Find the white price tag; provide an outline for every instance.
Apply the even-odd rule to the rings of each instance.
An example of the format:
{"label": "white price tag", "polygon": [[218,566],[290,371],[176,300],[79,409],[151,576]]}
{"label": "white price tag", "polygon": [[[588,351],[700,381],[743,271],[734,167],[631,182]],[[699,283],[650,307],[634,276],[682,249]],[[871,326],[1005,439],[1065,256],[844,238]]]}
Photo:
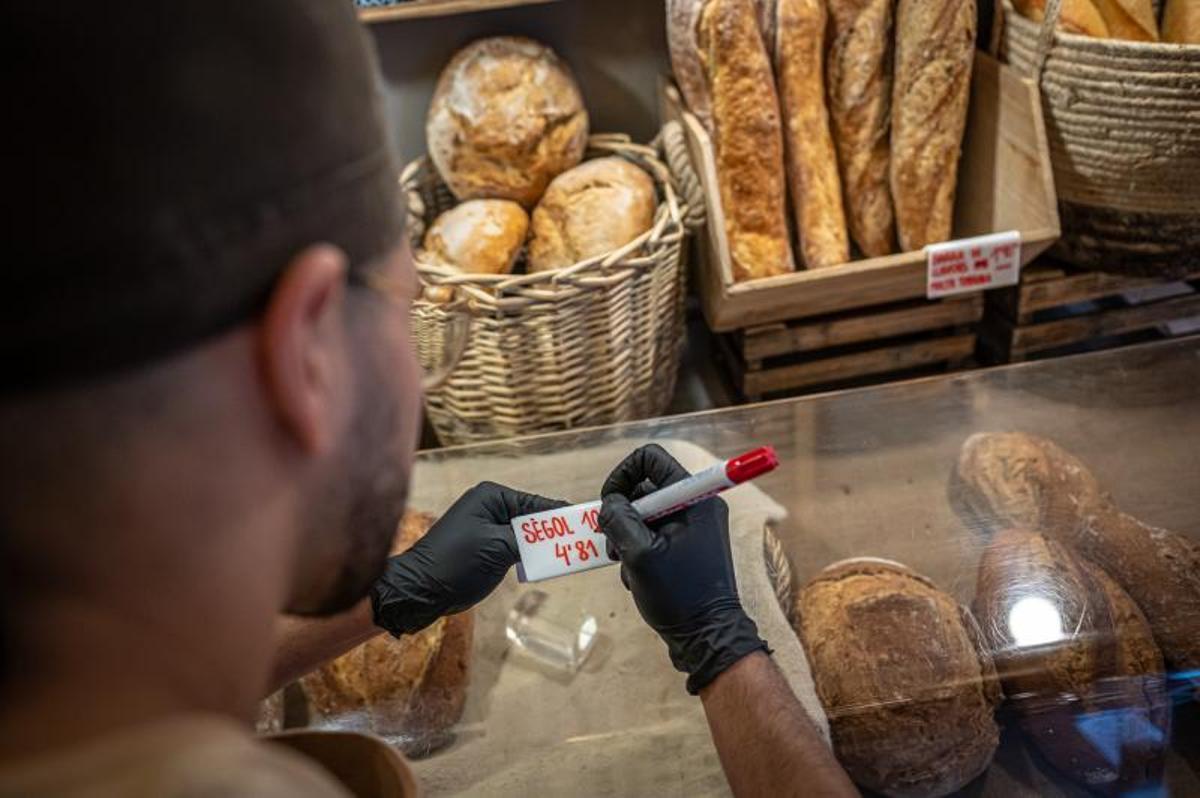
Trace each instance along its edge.
{"label": "white price tag", "polygon": [[596,501],[514,518],[511,523],[517,541],[521,559],[517,571],[521,582],[533,582],[615,563],[607,557],[605,536],[598,531],[598,516],[601,503]]}
{"label": "white price tag", "polygon": [[1021,260],[1020,232],[1016,230],[971,238],[961,239],[927,246],[927,298],[931,299],[1007,286],[1016,285],[1019,279]]}

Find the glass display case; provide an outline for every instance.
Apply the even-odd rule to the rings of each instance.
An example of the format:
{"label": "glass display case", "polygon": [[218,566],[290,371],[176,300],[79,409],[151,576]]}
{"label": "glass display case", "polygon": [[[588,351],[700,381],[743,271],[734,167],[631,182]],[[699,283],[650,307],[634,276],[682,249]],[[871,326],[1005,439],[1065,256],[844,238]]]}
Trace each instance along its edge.
{"label": "glass display case", "polygon": [[[798,695],[830,732],[835,749],[860,784],[896,794],[943,793],[960,785],[969,795],[1200,794],[1200,710],[1185,672],[1200,634],[1198,550],[1200,539],[1200,340],[1184,340],[893,385],[582,431],[425,452],[419,456],[409,505],[436,515],[472,484],[487,479],[574,502],[596,499],[603,478],[625,453],[646,442],[660,442],[692,469],[763,443],[776,446],[782,466],[753,484],[728,492],[740,589]],[[511,576],[477,611],[465,712],[448,745],[413,764],[430,795],[724,795],[726,788],[698,699],[688,696],[663,647],[639,619],[614,567],[528,586]],[[565,619],[591,618],[595,644],[578,671],[554,671],[524,660],[505,635],[511,608],[533,589]],[[808,656],[791,629],[807,622],[806,634],[834,637],[867,685],[850,705],[827,706],[839,675]],[[958,710],[936,710],[956,688],[985,703],[982,727],[968,730]],[[813,579],[852,581],[859,598],[826,598]],[[757,569],[773,531],[791,567]],[[965,669],[947,652],[959,632],[980,652]],[[912,736],[910,703],[943,728]],[[1129,535],[1129,551],[1109,552],[1105,536]],[[960,762],[960,736],[971,736],[974,765]],[[930,624],[901,640],[904,622]]]}

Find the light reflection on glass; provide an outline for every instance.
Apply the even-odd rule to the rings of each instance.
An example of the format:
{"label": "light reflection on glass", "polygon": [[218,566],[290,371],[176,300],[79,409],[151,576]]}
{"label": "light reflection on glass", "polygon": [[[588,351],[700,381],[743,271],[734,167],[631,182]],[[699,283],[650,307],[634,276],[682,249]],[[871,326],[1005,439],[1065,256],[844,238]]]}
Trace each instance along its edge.
{"label": "light reflection on glass", "polygon": [[1044,645],[1065,639],[1061,615],[1055,603],[1041,596],[1034,595],[1021,598],[1011,607],[1008,617],[1009,633],[1016,646],[1020,647]]}

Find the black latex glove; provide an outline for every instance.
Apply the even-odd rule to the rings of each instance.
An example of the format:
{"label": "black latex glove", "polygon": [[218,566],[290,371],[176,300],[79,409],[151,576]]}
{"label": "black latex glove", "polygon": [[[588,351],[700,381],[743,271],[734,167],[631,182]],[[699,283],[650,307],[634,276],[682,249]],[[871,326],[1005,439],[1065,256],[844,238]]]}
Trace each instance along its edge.
{"label": "black latex glove", "polygon": [[753,651],[770,650],[759,635],[755,624],[745,613],[738,597],[728,531],[728,507],[719,497],[710,499],[647,525],[640,518],[629,501],[690,476],[661,446],[651,445],[637,449],[614,470],[602,487],[603,502],[598,524],[608,540],[609,555],[620,559],[622,580],[632,593],[641,616],[666,642],[673,665],[688,675],[687,690],[694,695],[732,665]]}
{"label": "black latex glove", "polygon": [[565,506],[564,502],[525,493],[491,482],[482,482],[461,496],[412,548],[389,559],[383,574],[372,587],[370,596],[375,624],[396,636],[419,631],[443,616],[468,609],[490,594],[519,559],[519,551],[509,522],[515,517]]}

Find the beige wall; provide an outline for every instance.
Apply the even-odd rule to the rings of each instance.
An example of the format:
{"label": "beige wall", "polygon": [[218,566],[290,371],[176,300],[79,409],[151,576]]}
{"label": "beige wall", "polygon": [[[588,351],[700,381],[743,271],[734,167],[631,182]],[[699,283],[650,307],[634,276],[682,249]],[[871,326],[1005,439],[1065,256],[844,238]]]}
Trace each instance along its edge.
{"label": "beige wall", "polygon": [[369,26],[377,44],[388,96],[389,114],[400,153],[406,161],[424,152],[424,118],[438,73],[456,49],[477,38],[490,35],[517,34],[536,38],[555,48],[572,67],[580,83],[592,120],[593,132],[626,132],[640,140],[650,139],[657,130],[656,89],[657,76],[667,71],[663,0],[559,0],[554,3],[439,18],[392,22]]}

